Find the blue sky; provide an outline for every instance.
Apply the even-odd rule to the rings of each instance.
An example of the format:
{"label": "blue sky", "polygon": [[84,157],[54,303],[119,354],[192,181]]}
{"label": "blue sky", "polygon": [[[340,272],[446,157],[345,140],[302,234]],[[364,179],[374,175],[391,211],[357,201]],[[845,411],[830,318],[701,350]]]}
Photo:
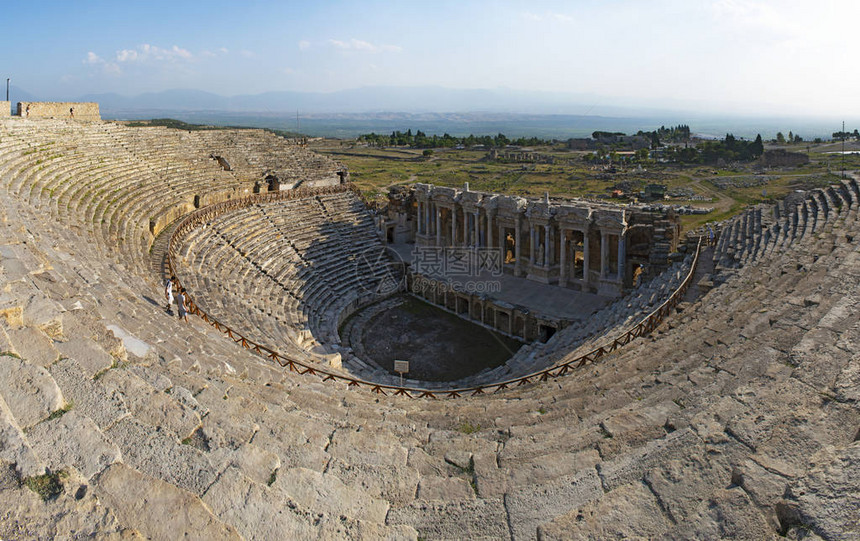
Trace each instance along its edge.
{"label": "blue sky", "polygon": [[3,70],[16,86],[38,95],[69,96],[112,91],[126,95],[177,88],[199,89],[225,95],[285,90],[328,91],[367,86],[440,86],[452,88],[499,88],[592,95],[617,105],[700,108],[710,112],[860,116],[860,70],[856,70],[856,23],[860,18],[860,1],[630,0],[547,2],[308,2],[154,1],[140,2],[13,2],[3,2],[7,18],[0,40],[4,53]]}

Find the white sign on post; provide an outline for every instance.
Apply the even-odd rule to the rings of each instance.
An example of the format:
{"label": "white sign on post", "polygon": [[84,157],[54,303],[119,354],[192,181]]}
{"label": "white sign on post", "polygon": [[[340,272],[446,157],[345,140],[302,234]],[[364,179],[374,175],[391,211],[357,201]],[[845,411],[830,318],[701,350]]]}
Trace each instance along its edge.
{"label": "white sign on post", "polygon": [[403,374],[408,373],[409,371],[409,361],[405,360],[394,360],[394,371],[400,373],[400,385],[403,386]]}

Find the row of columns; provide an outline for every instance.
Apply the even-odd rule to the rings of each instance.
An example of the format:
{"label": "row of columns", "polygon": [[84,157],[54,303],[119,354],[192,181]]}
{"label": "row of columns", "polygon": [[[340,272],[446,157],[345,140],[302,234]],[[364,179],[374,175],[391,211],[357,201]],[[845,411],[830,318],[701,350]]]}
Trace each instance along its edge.
{"label": "row of columns", "polygon": [[[430,201],[425,202],[418,200],[418,234],[427,237],[435,237],[435,245],[443,245],[443,234],[442,215],[443,209],[448,209],[451,215],[451,233],[452,245],[457,245],[458,225],[460,220],[457,215],[457,208],[444,205],[440,205]],[[463,245],[476,248],[483,247],[491,247],[491,236],[490,232],[492,216],[489,212],[485,213],[485,224],[483,228],[479,209],[472,212],[463,211],[464,231],[464,238]]]}
{"label": "row of columns", "polygon": [[[590,261],[590,250],[588,230],[560,227],[560,241],[557,249],[552,225],[547,224],[529,224],[530,245],[529,254],[529,265],[550,269],[557,252],[559,263],[559,283],[566,286],[569,279],[569,266],[574,261],[568,261],[569,241],[566,234],[577,231],[583,235],[583,282],[589,283]],[[457,245],[458,222],[460,221],[456,206],[441,205],[431,201],[422,201],[418,200],[418,234],[428,239],[435,237],[435,244],[440,247],[443,243],[443,225],[442,221],[443,209],[448,209],[451,219],[450,232],[453,245]],[[491,230],[494,211],[486,211],[482,221],[479,208],[472,212],[463,209],[463,245],[474,248],[493,247]],[[605,279],[609,276],[610,236],[617,236],[617,280],[623,280],[625,261],[625,245],[623,232],[601,231],[600,262],[600,278]],[[515,274],[520,275],[522,267],[522,219],[514,217],[514,242]],[[498,223],[498,242],[496,246],[500,250],[503,262],[506,255],[505,223]],[[536,253],[541,245],[541,225],[543,226],[543,254]],[[541,264],[536,263],[542,254]]]}

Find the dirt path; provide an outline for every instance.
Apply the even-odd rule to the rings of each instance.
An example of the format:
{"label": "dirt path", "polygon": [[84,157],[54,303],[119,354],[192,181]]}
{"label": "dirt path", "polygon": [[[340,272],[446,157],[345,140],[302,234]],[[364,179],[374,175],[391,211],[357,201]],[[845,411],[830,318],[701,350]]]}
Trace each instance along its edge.
{"label": "dirt path", "polygon": [[706,179],[695,179],[688,185],[698,188],[706,195],[711,196],[714,200],[709,203],[693,204],[693,206],[705,207],[712,206],[719,213],[728,211],[736,201],[732,198],[702,183],[702,180],[708,180]]}

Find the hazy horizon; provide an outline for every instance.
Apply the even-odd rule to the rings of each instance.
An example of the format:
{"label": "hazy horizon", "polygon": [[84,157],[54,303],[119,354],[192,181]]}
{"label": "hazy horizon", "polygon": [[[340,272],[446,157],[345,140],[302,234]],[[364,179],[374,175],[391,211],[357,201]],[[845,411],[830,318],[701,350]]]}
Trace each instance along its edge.
{"label": "hazy horizon", "polygon": [[[180,88],[201,90],[223,96],[286,92],[330,93],[366,87],[421,88],[430,87],[466,91],[488,90],[513,96],[540,93],[561,112],[600,115],[616,109],[684,111],[707,115],[803,117],[827,119],[860,118],[860,72],[847,69],[852,51],[847,41],[860,14],[860,3],[834,0],[816,3],[781,0],[714,0],[693,3],[678,0],[582,2],[435,2],[431,4],[368,2],[329,2],[309,4],[266,2],[231,3],[226,1],[119,3],[102,1],[84,3],[40,2],[38,24],[10,24],[0,38],[0,44],[8,51],[5,74],[16,88],[37,96],[75,96],[112,93],[131,96]],[[27,13],[30,4],[12,2],[6,12]],[[585,110],[566,111],[565,103]],[[526,102],[518,112],[530,112]]]}

